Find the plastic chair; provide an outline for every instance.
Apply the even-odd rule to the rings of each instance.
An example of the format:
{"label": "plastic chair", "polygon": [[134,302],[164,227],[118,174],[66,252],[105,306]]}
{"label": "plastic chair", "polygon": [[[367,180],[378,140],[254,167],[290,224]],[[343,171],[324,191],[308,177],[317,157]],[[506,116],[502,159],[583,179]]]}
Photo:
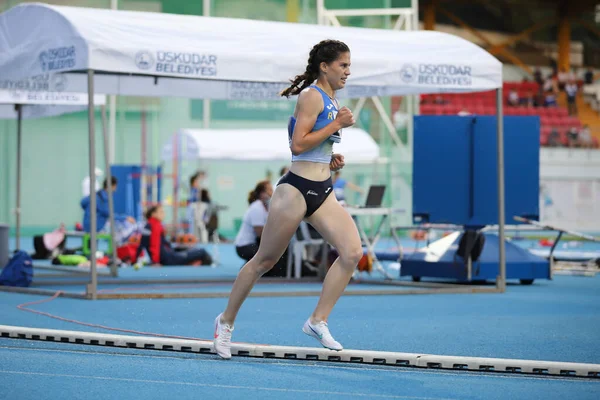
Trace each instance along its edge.
{"label": "plastic chair", "polygon": [[[90,233],[84,233],[82,237],[83,243],[82,248],[82,252],[84,256],[88,256],[91,254],[90,247],[91,236]],[[110,234],[102,233],[96,233],[96,240],[105,240],[108,244],[108,251],[105,253],[108,255],[113,255],[113,251],[111,236]]]}
{"label": "plastic chair", "polygon": [[306,222],[302,221],[296,233],[290,242],[288,250],[287,267],[286,277],[291,280],[293,268],[295,278],[300,280],[302,273],[303,256],[306,249],[310,246],[318,245],[322,246],[321,271],[324,271],[324,265],[327,260],[327,254],[328,244],[323,238],[312,238],[308,226]]}

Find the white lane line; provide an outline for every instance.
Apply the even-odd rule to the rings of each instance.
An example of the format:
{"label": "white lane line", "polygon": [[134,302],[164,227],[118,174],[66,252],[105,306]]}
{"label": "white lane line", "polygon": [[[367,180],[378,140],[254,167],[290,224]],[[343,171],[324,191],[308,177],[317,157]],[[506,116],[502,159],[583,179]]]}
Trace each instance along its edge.
{"label": "white lane line", "polygon": [[452,400],[446,398],[418,397],[410,396],[388,395],[331,391],[294,389],[290,388],[278,388],[250,386],[230,385],[209,384],[194,382],[184,382],[160,380],[133,379],[129,378],[118,378],[102,376],[63,374],[45,373],[22,371],[16,371],[0,370],[0,374],[27,375],[67,378],[88,379],[94,379],[108,381],[113,381],[175,385],[201,387],[207,387],[228,389],[249,390],[257,390],[279,392],[289,392],[315,394],[323,394],[341,396],[366,397],[398,399],[427,400]]}

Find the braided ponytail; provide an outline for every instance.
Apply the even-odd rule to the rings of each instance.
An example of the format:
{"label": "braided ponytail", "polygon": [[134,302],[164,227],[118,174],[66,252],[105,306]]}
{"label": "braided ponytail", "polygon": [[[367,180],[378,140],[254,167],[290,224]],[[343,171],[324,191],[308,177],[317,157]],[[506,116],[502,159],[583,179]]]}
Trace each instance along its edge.
{"label": "braided ponytail", "polygon": [[291,95],[298,95],[303,90],[312,84],[318,77],[318,73],[311,72],[307,66],[307,70],[301,75],[297,75],[294,80],[291,80],[292,85],[283,91],[281,92],[281,96],[289,97]]}
{"label": "braided ponytail", "polygon": [[336,60],[341,53],[349,52],[350,51],[347,45],[341,41],[333,40],[323,40],[314,46],[310,51],[307,66],[304,73],[295,77],[291,82],[291,86],[281,92],[281,96],[289,97],[291,95],[298,95],[306,88],[311,85],[314,81],[318,79],[320,72],[320,64],[323,62],[330,63]]}

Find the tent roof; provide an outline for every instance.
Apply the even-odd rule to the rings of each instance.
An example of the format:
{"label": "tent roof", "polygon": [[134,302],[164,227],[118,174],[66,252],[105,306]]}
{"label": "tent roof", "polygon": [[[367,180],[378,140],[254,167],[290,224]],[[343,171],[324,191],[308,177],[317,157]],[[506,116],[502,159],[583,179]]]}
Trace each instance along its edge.
{"label": "tent roof", "polygon": [[[38,118],[55,116],[87,110],[88,98],[87,93],[73,93],[59,92],[37,91],[24,91],[13,88],[10,90],[0,90],[0,119],[16,119],[18,115],[14,105],[19,104],[23,106],[22,118],[27,119]],[[106,104],[106,100],[104,95],[94,95],[94,104],[97,106]],[[5,81],[0,81],[0,87],[8,87]]]}
{"label": "tent roof", "polygon": [[[73,106],[45,105],[23,105],[22,119],[32,119],[57,116],[67,114],[84,111],[88,109],[87,105]],[[18,113],[13,105],[0,104],[0,120],[17,119],[18,117]]]}
{"label": "tent roof", "polygon": [[[435,31],[405,32],[375,29],[324,26],[263,21],[58,6],[32,3],[15,6],[0,15],[0,75],[8,79],[18,79],[46,73],[93,70],[109,75],[95,85],[98,93],[150,96],[172,96],[235,99],[272,98],[293,77],[304,70],[310,49],[319,41],[329,38],[341,40],[349,45],[352,55],[352,73],[346,89],[340,91],[340,97],[356,97],[449,91],[481,91],[494,89],[502,86],[501,63],[480,47],[459,37]],[[69,91],[87,91],[86,86],[73,79]]]}
{"label": "tent roof", "polygon": [[[161,158],[165,161],[173,160],[173,147],[177,144],[177,153],[182,159],[191,160],[253,160],[257,161],[274,160],[291,160],[287,131],[283,129],[254,129],[222,130],[182,129],[163,146]],[[379,148],[375,141],[366,131],[356,128],[347,128],[342,131],[342,142],[334,144],[334,151],[343,154],[346,163],[370,163],[379,161]]]}

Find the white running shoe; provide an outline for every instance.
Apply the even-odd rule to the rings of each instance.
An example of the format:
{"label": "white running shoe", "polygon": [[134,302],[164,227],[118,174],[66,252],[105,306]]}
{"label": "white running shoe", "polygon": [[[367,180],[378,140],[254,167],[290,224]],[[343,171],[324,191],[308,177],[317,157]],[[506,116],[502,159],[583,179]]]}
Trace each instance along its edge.
{"label": "white running shoe", "polygon": [[305,323],[302,329],[304,333],[317,339],[321,344],[324,347],[332,350],[339,351],[343,350],[343,346],[339,342],[335,341],[329,331],[328,326],[326,322],[322,321],[316,324],[312,324],[309,319]]}
{"label": "white running shoe", "polygon": [[221,323],[221,318],[222,314],[219,314],[215,320],[214,344],[214,348],[217,354],[221,357],[225,359],[231,359],[231,338],[232,332],[234,328],[227,324]]}

